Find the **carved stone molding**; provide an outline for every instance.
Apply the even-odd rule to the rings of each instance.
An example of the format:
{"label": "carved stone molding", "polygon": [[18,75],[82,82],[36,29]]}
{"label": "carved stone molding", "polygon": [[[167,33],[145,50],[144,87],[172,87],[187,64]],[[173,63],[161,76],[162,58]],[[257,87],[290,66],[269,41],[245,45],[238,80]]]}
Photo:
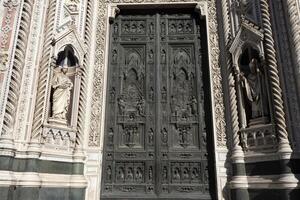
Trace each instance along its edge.
{"label": "carved stone molding", "polygon": [[[104,84],[103,82],[104,78],[105,60],[106,56],[105,51],[107,23],[110,5],[115,5],[119,4],[128,5],[136,3],[156,3],[183,2],[180,0],[161,1],[147,0],[138,0],[126,1],[121,0],[107,1],[103,0],[98,2],[98,20],[96,40],[97,45],[96,54],[95,70],[94,77],[93,86],[91,122],[89,138],[89,146],[93,147],[100,146],[100,133],[102,124],[100,124],[101,120],[102,108]],[[216,5],[215,1],[207,1],[207,22],[209,37],[210,58],[211,58],[210,64],[213,84],[212,83],[214,100],[215,123],[217,140],[218,147],[226,147],[225,119],[224,115],[223,92],[221,81],[222,80],[220,67],[219,64],[219,57],[218,34],[216,10]],[[206,1],[199,1],[200,8],[202,8]],[[205,9],[201,9],[204,13],[202,14],[206,14]]]}

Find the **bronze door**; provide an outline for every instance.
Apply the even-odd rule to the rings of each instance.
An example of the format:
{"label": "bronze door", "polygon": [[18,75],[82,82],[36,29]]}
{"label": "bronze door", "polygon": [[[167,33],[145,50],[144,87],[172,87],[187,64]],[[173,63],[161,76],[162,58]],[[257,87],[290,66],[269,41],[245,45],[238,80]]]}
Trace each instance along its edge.
{"label": "bronze door", "polygon": [[[205,25],[196,15],[191,12],[177,14],[157,11],[147,14],[134,12],[120,13],[110,26],[110,50],[108,76],[108,94],[106,108],[106,118],[102,174],[101,199],[211,199],[209,181],[207,147],[207,134],[210,138],[211,134],[206,115],[211,115],[205,109],[205,87],[210,88],[207,80],[208,74],[203,68],[208,68],[206,59],[205,46]],[[203,85],[205,79],[207,85]]]}

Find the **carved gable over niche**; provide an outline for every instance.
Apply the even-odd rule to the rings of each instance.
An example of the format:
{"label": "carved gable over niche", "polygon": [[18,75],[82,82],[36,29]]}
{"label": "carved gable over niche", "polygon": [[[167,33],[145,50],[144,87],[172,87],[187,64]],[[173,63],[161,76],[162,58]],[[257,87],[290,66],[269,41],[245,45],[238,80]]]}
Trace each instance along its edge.
{"label": "carved gable over niche", "polygon": [[70,29],[58,34],[54,41],[55,43],[54,51],[54,55],[56,55],[61,51],[63,50],[66,45],[72,45],[75,51],[75,55],[77,56],[79,61],[79,65],[81,65],[85,54],[86,52],[86,48],[84,45],[84,43],[80,38],[75,28],[76,27],[70,27]]}
{"label": "carved gable over niche", "polygon": [[257,26],[250,22],[246,20],[244,20],[244,21],[241,25],[236,37],[235,38],[231,45],[230,50],[233,56],[234,61],[233,59],[234,64],[237,64],[239,58],[243,51],[246,46],[251,46],[255,48],[260,54],[261,58],[263,55],[263,43],[262,45],[263,38],[263,34],[261,30]]}

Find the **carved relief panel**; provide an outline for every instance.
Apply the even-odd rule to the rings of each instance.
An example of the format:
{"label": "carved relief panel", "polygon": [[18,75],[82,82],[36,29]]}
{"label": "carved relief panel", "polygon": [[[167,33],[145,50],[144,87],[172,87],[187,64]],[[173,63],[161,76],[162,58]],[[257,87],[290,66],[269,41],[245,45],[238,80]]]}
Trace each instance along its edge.
{"label": "carved relief panel", "polygon": [[208,180],[208,171],[206,143],[206,128],[204,116],[204,105],[202,75],[202,50],[199,30],[201,29],[198,19],[191,14],[179,14],[181,15],[155,13],[144,15],[138,14],[134,15],[121,13],[111,25],[108,89],[105,136],[104,158],[102,186],[102,198],[128,199],[128,197],[142,197],[157,198],[166,197],[174,199],[182,199],[187,193],[193,198],[197,199],[201,198],[210,199]]}

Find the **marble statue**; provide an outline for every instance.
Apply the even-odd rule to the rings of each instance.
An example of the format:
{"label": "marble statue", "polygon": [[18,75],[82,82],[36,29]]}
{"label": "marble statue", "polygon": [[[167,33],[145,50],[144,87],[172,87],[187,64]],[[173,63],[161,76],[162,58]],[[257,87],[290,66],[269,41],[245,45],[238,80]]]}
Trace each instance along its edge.
{"label": "marble statue", "polygon": [[55,72],[52,82],[53,94],[52,99],[53,97],[52,116],[55,120],[56,119],[65,121],[67,119],[67,115],[70,102],[70,97],[71,91],[73,87],[73,83],[72,82],[66,74],[68,70],[67,68],[60,68],[59,72]]}
{"label": "marble statue", "polygon": [[266,99],[266,94],[264,94],[265,84],[264,86],[263,75],[262,73],[258,67],[258,64],[256,59],[252,59],[249,64],[249,66],[250,72],[246,78],[242,72],[240,74],[240,81],[243,91],[244,100],[249,104],[251,108],[249,111],[249,118],[251,119],[255,119],[264,116],[264,110],[265,110],[264,106],[267,106]]}

